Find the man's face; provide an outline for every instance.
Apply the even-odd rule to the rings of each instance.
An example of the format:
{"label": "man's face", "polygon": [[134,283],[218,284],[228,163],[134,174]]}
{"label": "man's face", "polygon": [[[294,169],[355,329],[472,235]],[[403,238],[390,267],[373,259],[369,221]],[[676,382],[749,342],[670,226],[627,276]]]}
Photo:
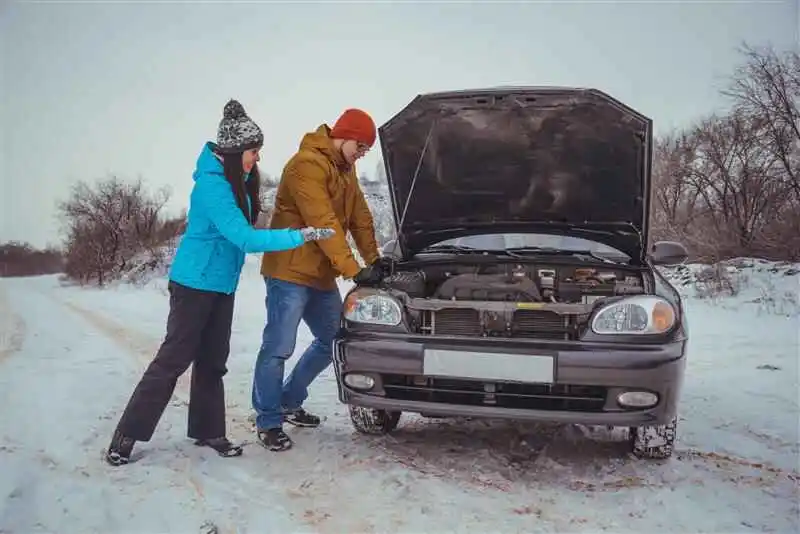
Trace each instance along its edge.
{"label": "man's face", "polygon": [[352,140],[346,140],[342,145],[341,149],[344,159],[348,164],[352,165],[359,159],[365,155],[370,149],[369,145]]}

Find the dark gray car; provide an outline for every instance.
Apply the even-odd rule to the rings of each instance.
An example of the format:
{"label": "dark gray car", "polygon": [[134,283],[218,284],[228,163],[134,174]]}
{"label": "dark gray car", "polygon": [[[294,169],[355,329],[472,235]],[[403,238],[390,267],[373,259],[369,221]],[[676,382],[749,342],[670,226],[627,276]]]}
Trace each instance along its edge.
{"label": "dark gray car", "polygon": [[687,327],[679,294],[653,265],[682,263],[688,255],[680,243],[649,243],[652,121],[598,90],[562,88],[503,88],[421,95],[379,129],[398,238],[384,249],[398,261],[394,270],[379,287],[354,287],[346,297],[340,334],[334,345],[334,363],[341,402],[348,404],[354,428],[367,434],[393,431],[403,411],[433,416],[468,416],[628,427],[633,454],[650,458],[669,458],[676,435],[677,408],[684,375]]}

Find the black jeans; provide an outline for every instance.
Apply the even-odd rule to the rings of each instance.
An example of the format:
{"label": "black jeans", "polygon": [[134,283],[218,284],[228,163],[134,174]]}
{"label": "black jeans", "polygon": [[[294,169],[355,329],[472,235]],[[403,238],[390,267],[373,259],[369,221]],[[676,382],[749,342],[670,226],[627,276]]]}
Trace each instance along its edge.
{"label": "black jeans", "polygon": [[178,378],[193,364],[188,421],[188,437],[196,439],[209,439],[226,436],[223,376],[227,373],[226,363],[229,355],[231,329],[234,307],[234,296],[189,288],[171,281],[168,286],[170,297],[170,307],[165,338],[154,359],[145,371],[134,391],[117,426],[119,432],[138,441],[149,441],[174,391]]}

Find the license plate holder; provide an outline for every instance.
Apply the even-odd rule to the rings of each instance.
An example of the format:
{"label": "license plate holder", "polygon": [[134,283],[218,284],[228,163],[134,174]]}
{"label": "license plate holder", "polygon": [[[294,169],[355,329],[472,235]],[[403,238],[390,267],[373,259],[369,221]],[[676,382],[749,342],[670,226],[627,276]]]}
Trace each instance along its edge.
{"label": "license plate holder", "polygon": [[425,349],[423,356],[423,374],[427,376],[433,376],[491,381],[502,381],[553,384],[555,380],[555,357],[551,355],[538,355],[516,354],[496,352],[464,351],[441,349]]}

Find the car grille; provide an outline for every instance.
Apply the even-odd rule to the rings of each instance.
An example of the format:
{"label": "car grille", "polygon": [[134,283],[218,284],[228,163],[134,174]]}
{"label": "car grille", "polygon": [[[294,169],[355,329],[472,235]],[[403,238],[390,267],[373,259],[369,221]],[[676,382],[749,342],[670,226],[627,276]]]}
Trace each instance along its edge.
{"label": "car grille", "polygon": [[596,386],[553,384],[527,384],[503,382],[486,383],[472,380],[436,378],[429,377],[388,374],[382,374],[382,378],[385,397],[389,399],[475,406],[487,406],[522,409],[559,411],[602,412],[607,394],[607,388]]}
{"label": "car grille", "polygon": [[419,332],[423,334],[449,336],[478,337],[506,337],[563,340],[576,340],[576,317],[558,314],[552,311],[538,310],[515,310],[510,321],[503,316],[490,312],[464,308],[451,308],[436,311],[424,310],[422,316]]}

